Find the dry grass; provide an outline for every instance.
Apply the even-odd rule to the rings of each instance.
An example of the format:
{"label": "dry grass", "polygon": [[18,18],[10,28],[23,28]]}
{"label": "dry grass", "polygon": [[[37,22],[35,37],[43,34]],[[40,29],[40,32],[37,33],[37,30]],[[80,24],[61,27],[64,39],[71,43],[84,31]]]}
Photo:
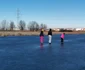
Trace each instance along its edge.
{"label": "dry grass", "polygon": [[[29,35],[39,35],[40,33],[41,32],[37,32],[25,31],[0,31],[0,36],[16,36]],[[85,32],[64,32],[66,34],[84,34]],[[61,34],[62,32],[53,32],[53,34]],[[44,32],[44,33],[46,36],[48,32]]]}

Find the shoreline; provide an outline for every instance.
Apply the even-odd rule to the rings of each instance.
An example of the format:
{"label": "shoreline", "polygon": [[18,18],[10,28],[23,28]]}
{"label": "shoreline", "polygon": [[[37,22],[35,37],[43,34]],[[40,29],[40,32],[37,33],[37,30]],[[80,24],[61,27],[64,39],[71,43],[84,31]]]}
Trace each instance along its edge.
{"label": "shoreline", "polygon": [[[26,31],[0,31],[0,36],[26,36],[24,35],[28,36],[39,35],[40,34],[39,30],[38,32]],[[81,32],[63,32],[66,34],[85,34],[85,32],[83,31]],[[53,35],[58,34],[64,33],[62,32],[53,32]],[[45,35],[49,34],[47,33],[49,32],[44,32]]]}

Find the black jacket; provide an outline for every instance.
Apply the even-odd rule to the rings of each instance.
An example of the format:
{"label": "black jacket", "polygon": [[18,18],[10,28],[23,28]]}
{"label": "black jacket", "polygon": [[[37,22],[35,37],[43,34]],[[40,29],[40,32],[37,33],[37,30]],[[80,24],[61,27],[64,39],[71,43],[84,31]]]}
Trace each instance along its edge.
{"label": "black jacket", "polygon": [[49,30],[48,35],[52,35],[52,31],[50,31]]}
{"label": "black jacket", "polygon": [[40,36],[44,36],[43,30],[42,32],[41,30]]}

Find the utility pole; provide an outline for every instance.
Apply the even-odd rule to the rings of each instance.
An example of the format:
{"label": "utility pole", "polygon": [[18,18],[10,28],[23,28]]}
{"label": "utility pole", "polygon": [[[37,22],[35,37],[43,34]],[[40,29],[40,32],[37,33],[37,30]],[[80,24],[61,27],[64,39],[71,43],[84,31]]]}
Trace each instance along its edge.
{"label": "utility pole", "polygon": [[20,11],[21,10],[17,9],[17,24],[19,24],[20,18]]}

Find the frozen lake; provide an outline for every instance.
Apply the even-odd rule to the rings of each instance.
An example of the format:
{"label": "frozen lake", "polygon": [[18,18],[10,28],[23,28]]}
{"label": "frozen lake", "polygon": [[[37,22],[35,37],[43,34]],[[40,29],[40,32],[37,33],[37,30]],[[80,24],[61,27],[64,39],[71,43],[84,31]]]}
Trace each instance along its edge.
{"label": "frozen lake", "polygon": [[68,34],[69,35],[65,35],[65,41],[64,45],[61,45],[60,42],[60,35],[54,35],[52,40],[52,44],[50,47],[48,44],[48,38],[49,37],[45,36],[45,41],[43,46],[41,46],[39,40],[39,36],[17,36],[13,37],[15,36],[4,37],[0,37],[0,70],[85,70],[85,34],[78,34],[74,35]]}

